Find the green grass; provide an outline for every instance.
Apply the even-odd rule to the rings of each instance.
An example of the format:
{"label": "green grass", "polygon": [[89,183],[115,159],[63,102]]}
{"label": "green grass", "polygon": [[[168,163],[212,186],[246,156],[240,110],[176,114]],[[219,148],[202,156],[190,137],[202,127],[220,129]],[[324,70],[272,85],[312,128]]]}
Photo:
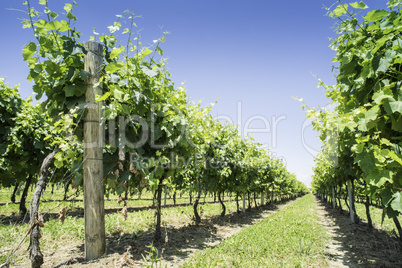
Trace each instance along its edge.
{"label": "green grass", "polygon": [[183,267],[324,267],[327,265],[325,260],[324,249],[328,237],[323,227],[319,225],[313,196],[309,194],[257,224],[247,228],[224,241],[217,246],[195,254]]}

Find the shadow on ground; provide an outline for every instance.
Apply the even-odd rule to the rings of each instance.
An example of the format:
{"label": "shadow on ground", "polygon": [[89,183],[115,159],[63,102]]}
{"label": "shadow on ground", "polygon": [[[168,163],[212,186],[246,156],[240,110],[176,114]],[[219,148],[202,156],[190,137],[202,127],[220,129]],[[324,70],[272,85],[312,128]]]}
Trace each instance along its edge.
{"label": "shadow on ground", "polygon": [[321,222],[327,229],[332,237],[332,242],[328,247],[328,251],[329,258],[336,264],[337,263],[347,267],[402,267],[402,248],[398,238],[394,235],[388,233],[383,230],[369,228],[367,222],[361,219],[359,224],[350,222],[349,214],[345,211],[339,211],[334,209],[327,204],[317,200],[318,206],[318,213],[323,216]]}

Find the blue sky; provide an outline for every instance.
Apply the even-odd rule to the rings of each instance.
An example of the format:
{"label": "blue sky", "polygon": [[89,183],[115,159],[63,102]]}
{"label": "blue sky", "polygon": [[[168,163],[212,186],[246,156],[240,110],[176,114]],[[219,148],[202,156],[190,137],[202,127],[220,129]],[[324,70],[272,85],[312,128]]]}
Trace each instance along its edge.
{"label": "blue sky", "polygon": [[[168,58],[168,68],[177,86],[183,82],[191,99],[206,104],[218,101],[213,110],[213,116],[226,116],[239,125],[243,135],[248,128],[259,129],[263,132],[251,134],[255,139],[269,148],[273,154],[286,160],[288,170],[295,173],[298,179],[309,185],[312,173],[313,159],[312,153],[319,150],[320,143],[308,122],[299,102],[291,97],[302,97],[310,107],[323,106],[328,104],[323,88],[316,88],[317,76],[329,84],[334,83],[334,74],[332,70],[334,52],[328,47],[330,42],[328,38],[336,36],[333,29],[335,21],[327,16],[323,6],[330,6],[337,1],[331,0],[302,1],[298,0],[279,1],[263,0],[207,0],[201,1],[179,0],[150,0],[144,1],[130,0],[77,0],[78,6],[74,13],[78,19],[76,26],[79,31],[83,33],[82,41],[88,41],[94,27],[101,33],[108,31],[106,27],[112,24],[117,15],[128,9],[141,17],[136,20],[144,45],[152,45],[152,40],[160,38],[162,30],[171,32],[162,46],[164,56]],[[0,24],[2,28],[2,42],[0,42],[0,74],[11,85],[20,84],[21,94],[24,98],[32,93],[32,84],[27,83],[28,66],[22,60],[22,46],[34,38],[30,29],[22,29],[21,18],[25,18],[25,14],[8,8],[25,9],[21,1],[11,0],[0,0]],[[372,0],[364,2],[371,8],[386,8],[386,0]],[[50,9],[60,10],[65,2],[72,1],[49,0]],[[303,130],[305,141],[301,141]],[[30,0],[35,4],[38,0]]]}

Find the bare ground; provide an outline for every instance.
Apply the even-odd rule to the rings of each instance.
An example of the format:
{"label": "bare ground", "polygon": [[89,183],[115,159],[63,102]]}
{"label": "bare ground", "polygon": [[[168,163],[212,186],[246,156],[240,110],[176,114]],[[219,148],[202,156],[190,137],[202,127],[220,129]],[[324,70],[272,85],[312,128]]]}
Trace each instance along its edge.
{"label": "bare ground", "polygon": [[345,212],[341,213],[337,210],[334,210],[317,199],[316,202],[318,214],[320,218],[320,223],[327,231],[330,237],[330,240],[326,248],[326,252],[329,257],[329,267],[402,267],[402,248],[397,238],[391,236],[383,230],[377,228],[369,229],[367,223],[363,221],[357,224],[351,222],[349,216]]}
{"label": "bare ground", "polygon": [[[163,228],[163,234],[166,243],[155,245],[159,259],[157,267],[177,267],[181,265],[196,252],[218,244],[225,239],[262,220],[282,209],[293,201],[287,202],[266,206],[248,211],[244,214],[232,213],[227,215],[223,218],[217,216],[202,220],[201,224],[197,226],[191,224],[185,225],[171,225]],[[44,252],[44,263],[43,267],[55,267],[59,268],[76,267],[138,267],[150,264],[149,255],[151,242],[153,238],[153,229],[140,234],[124,234],[121,236],[107,237],[107,251],[103,257],[95,261],[85,261],[84,244],[67,245],[53,252]],[[29,267],[30,265],[27,252],[23,257],[24,261],[19,263],[12,267]]]}

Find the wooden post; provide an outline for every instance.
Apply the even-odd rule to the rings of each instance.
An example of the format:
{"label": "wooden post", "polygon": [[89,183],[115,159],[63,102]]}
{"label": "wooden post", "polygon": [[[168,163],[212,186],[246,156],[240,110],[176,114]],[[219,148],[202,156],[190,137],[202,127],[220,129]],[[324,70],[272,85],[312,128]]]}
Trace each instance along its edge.
{"label": "wooden post", "polygon": [[246,207],[245,200],[245,193],[243,193],[243,208],[242,212],[245,213],[245,205]]}
{"label": "wooden post", "polygon": [[103,62],[103,46],[96,42],[86,42],[84,48],[88,51],[85,57],[85,71],[89,72],[89,76],[86,82],[87,84],[86,98],[87,106],[87,112],[84,119],[84,162],[83,166],[84,182],[84,206],[85,228],[85,254],[86,260],[90,260],[98,258],[105,253],[106,246],[105,233],[104,192],[103,169],[103,127],[101,123],[101,116],[103,103],[95,101],[96,95],[102,95],[101,87],[94,86],[99,80]]}
{"label": "wooden post", "polygon": [[354,215],[353,208],[354,204],[353,203],[351,191],[350,180],[348,180],[347,183],[347,188],[349,200],[350,217],[352,223],[353,221],[354,223]]}
{"label": "wooden post", "polygon": [[332,187],[332,197],[333,209],[337,208],[336,207],[335,200],[334,187]]}
{"label": "wooden post", "polygon": [[261,195],[261,206],[265,205],[264,204],[264,192],[262,192]]}
{"label": "wooden post", "polygon": [[164,192],[164,207],[166,207],[167,192],[167,185],[165,185]]}

